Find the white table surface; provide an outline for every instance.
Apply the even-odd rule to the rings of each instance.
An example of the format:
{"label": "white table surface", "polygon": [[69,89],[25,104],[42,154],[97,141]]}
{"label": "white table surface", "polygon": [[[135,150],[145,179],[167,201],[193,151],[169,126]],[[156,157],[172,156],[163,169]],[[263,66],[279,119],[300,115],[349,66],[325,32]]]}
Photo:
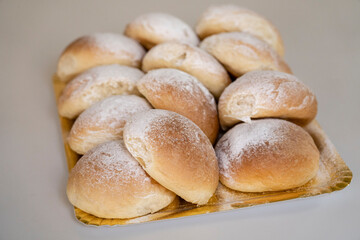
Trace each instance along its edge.
{"label": "white table surface", "polygon": [[352,184],[342,191],[311,198],[295,200],[224,212],[144,224],[111,228],[107,227],[98,228],[86,226],[77,222],[65,193],[67,170],[51,80],[58,57],[65,46],[78,36],[93,32],[122,32],[126,23],[140,14],[152,11],[163,11],[176,15],[194,26],[200,14],[212,1],[183,0],[179,1],[86,1],[8,1],[0,0],[0,197],[0,240],[22,239],[212,239],[360,239],[360,126],[360,0],[328,1],[238,1],[239,5],[255,10],[269,18],[281,31],[286,47],[286,59],[297,76],[317,93],[319,104],[318,120],[321,124],[354,174]]}

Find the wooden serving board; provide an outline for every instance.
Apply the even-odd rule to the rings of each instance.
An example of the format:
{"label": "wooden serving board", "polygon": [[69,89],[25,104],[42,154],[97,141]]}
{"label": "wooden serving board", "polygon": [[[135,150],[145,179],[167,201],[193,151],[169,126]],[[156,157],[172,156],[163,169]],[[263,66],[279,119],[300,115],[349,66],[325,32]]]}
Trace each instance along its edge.
{"label": "wooden serving board", "polygon": [[[305,185],[300,187],[285,191],[254,193],[247,193],[235,191],[228,188],[220,183],[214,195],[206,205],[199,206],[189,203],[178,197],[167,207],[155,213],[140,217],[129,219],[109,219],[99,218],[85,212],[75,207],[75,214],[78,220],[86,224],[99,226],[106,225],[122,225],[147,222],[188,216],[229,210],[262,204],[298,198],[303,198],[322,194],[340,190],[345,188],[351,181],[352,177],[352,173],[318,123],[315,120],[305,127],[313,138],[320,152],[320,164],[317,176]],[[80,156],[71,150],[67,142],[67,137],[73,123],[73,121],[59,116],[60,120],[67,162],[69,171],[74,167]],[[53,83],[56,99],[57,100],[65,84],[61,82],[54,75]]]}

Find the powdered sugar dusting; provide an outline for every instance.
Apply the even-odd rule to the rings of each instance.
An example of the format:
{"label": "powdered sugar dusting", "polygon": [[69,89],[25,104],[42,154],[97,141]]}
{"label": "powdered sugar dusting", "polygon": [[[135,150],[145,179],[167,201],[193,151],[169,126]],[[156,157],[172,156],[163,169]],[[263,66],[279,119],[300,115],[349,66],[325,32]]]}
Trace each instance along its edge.
{"label": "powdered sugar dusting", "polygon": [[[202,131],[190,120],[174,112],[164,110],[154,109],[146,112],[137,114],[126,124],[124,132],[124,140],[129,152],[148,163],[144,168],[150,175],[161,184],[186,200],[196,203],[202,204],[207,202],[215,190],[218,182],[218,168],[215,153],[210,141]],[[137,146],[132,144],[141,142],[146,152],[139,152]],[[179,169],[185,173],[179,175]],[[192,176],[191,181],[185,176]],[[172,178],[173,173],[178,176]],[[205,188],[209,189],[205,191],[200,190]],[[194,195],[188,192],[194,192]]]}
{"label": "powdered sugar dusting", "polygon": [[199,41],[198,38],[190,26],[178,18],[168,14],[164,13],[150,13],[139,16],[130,24],[135,25],[139,25],[143,27],[148,33],[154,34],[154,39],[148,39],[151,41],[161,40],[161,42],[170,41],[176,41],[183,42],[195,45],[197,45]]}
{"label": "powdered sugar dusting", "polygon": [[[124,138],[126,143],[128,139],[140,139],[149,145],[163,144],[164,141],[174,147],[173,151],[184,151],[184,149],[174,150],[181,146],[186,146],[191,148],[191,151],[209,152],[206,150],[212,149],[212,145],[206,136],[197,125],[194,124],[191,120],[176,113],[171,111],[156,109],[136,114],[126,125],[124,131]],[[169,137],[169,132],[177,133],[177,137]]]}
{"label": "powdered sugar dusting", "polygon": [[290,70],[273,48],[265,42],[250,34],[242,32],[230,32],[228,33],[224,33],[216,34],[206,38],[201,42],[200,47],[209,52],[221,62],[227,69],[229,71],[236,76],[239,76],[247,72],[261,69],[278,70],[286,72]]}
{"label": "powdered sugar dusting", "polygon": [[264,110],[273,112],[286,110],[289,113],[302,110],[316,103],[316,99],[314,93],[304,84],[293,75],[276,71],[252,71],[244,75],[231,84],[224,94],[224,96],[234,94],[234,97],[244,95],[251,95],[255,101],[251,110],[251,115],[247,116],[242,116],[239,112],[235,112],[230,116],[237,118],[256,116],[259,111]]}
{"label": "powdered sugar dusting", "polygon": [[[136,160],[131,155],[127,150],[122,140],[118,141],[113,141],[102,144],[91,150],[87,153],[79,160],[77,170],[80,175],[84,175],[91,176],[97,180],[92,183],[98,186],[104,186],[102,187],[121,185],[126,185],[135,182],[150,183],[151,181],[150,177],[145,172]],[[110,185],[106,183],[112,182],[113,183]]]}
{"label": "powdered sugar dusting", "polygon": [[250,10],[239,7],[235,5],[227,4],[223,5],[217,5],[211,6],[203,13],[201,18],[199,22],[196,27],[197,33],[201,36],[204,34],[213,33],[214,28],[219,32],[244,32],[252,34],[257,37],[265,41],[275,49],[282,55],[284,50],[283,51],[282,41],[280,36],[276,28],[267,20],[263,17],[256,13]]}
{"label": "powdered sugar dusting", "polygon": [[145,56],[143,60],[143,65],[142,67],[144,71],[148,71],[152,69],[161,68],[174,68],[188,73],[194,76],[215,95],[219,97],[224,88],[231,82],[229,77],[224,67],[211,55],[204,50],[188,44],[175,42],[167,42],[158,45],[151,49]]}
{"label": "powdered sugar dusting", "polygon": [[275,63],[279,66],[277,53],[265,42],[250,34],[242,32],[231,32],[227,33],[223,33],[215,35],[209,37],[204,40],[204,45],[208,41],[214,44],[220,44],[223,40],[225,45],[227,42],[237,40],[239,45],[233,49],[240,54],[244,55],[250,58],[258,59],[259,58],[258,54],[251,48],[255,48],[259,52],[264,52],[268,53],[271,58],[271,61]]}
{"label": "powdered sugar dusting", "polygon": [[206,69],[206,71],[210,72],[215,75],[227,75],[226,71],[222,65],[211,55],[204,50],[200,48],[191,46],[188,47],[192,50],[192,55],[190,51],[189,52],[189,60],[191,63],[193,68],[198,68],[196,69],[202,70]]}
{"label": "powdered sugar dusting", "polygon": [[[231,26],[222,26],[231,28],[233,23],[240,28],[237,30],[241,32],[241,27],[245,27],[243,20],[249,20],[245,17],[248,15],[252,15],[258,18],[262,18],[261,16],[254,12],[248,9],[243,8],[233,4],[225,4],[221,5],[213,5],[207,8],[205,12],[203,13],[199,22],[195,29],[199,33],[206,27],[206,23],[217,20],[216,21],[223,24],[227,23]],[[230,30],[229,28],[225,30]]]}
{"label": "powdered sugar dusting", "polygon": [[128,87],[124,90],[129,93],[134,92],[135,86],[137,81],[144,75],[143,72],[136,68],[114,64],[110,65],[105,65],[92,68],[86,71],[72,80],[69,84],[72,84],[72,82],[76,82],[73,84],[80,85],[75,90],[71,92],[71,96],[76,95],[80,92],[83,92],[95,85],[99,85],[106,84],[116,87],[118,81],[119,82]]}
{"label": "powdered sugar dusting", "polygon": [[160,44],[153,48],[145,55],[144,60],[144,65],[149,65],[154,64],[160,61],[164,62],[167,66],[162,67],[169,67],[176,68],[180,70],[185,71],[195,76],[197,74],[192,70],[196,69],[199,71],[207,71],[215,75],[227,75],[226,71],[222,65],[211,55],[204,50],[195,46],[189,44],[176,42],[167,42]]}
{"label": "powdered sugar dusting", "polygon": [[245,151],[259,151],[259,146],[267,145],[269,148],[274,147],[278,144],[287,140],[282,133],[284,129],[284,125],[290,125],[293,124],[282,120],[272,119],[267,119],[265,120],[259,120],[248,123],[239,124],[227,132],[218,142],[215,149],[219,163],[220,173],[227,177],[231,176],[233,169],[233,161],[241,161]]}
{"label": "powdered sugar dusting", "polygon": [[243,79],[247,78],[251,79],[255,82],[264,81],[270,81],[274,79],[288,79],[288,81],[297,82],[301,82],[297,77],[291,74],[286,73],[277,71],[264,70],[258,71],[253,71],[246,74],[240,78],[238,79]]}
{"label": "powdered sugar dusting", "polygon": [[[219,17],[226,18],[233,17],[239,14],[244,14],[244,13],[257,15],[256,13],[252,11],[238,6],[233,4],[226,4],[222,5],[213,5],[209,6],[202,16],[203,20],[208,20]],[[222,19],[218,20],[222,22]]]}
{"label": "powdered sugar dusting", "polygon": [[[73,117],[77,115],[94,103],[107,97],[112,95],[125,94],[134,94],[139,95],[139,94],[136,88],[136,82],[144,75],[140,69],[114,64],[112,65],[105,65],[92,68],[86,71],[75,78],[71,82],[67,84],[59,99],[59,106],[60,114],[65,114],[66,117]],[[75,107],[71,104],[77,105]]]}
{"label": "powdered sugar dusting", "polygon": [[117,56],[128,55],[132,55],[135,59],[140,60],[145,53],[144,49],[139,43],[132,39],[122,35],[113,33],[96,33],[88,36],[90,41],[94,45],[106,52],[114,53]]}
{"label": "powdered sugar dusting", "polygon": [[[182,132],[186,135],[190,136],[196,140],[198,140],[198,137],[192,137],[196,135],[195,132],[201,130],[192,122],[188,119],[174,112],[169,111],[165,110],[156,109],[145,112],[142,112],[135,115],[129,122],[125,127],[126,132],[133,137],[138,137],[143,138],[151,142],[154,139],[148,138],[148,133],[154,129],[159,128],[159,126],[164,126],[168,123],[175,122],[173,121],[180,122],[182,128],[177,130]],[[175,140],[170,138],[168,140],[170,141]],[[163,138],[166,139],[166,137]]]}
{"label": "powdered sugar dusting", "polygon": [[[202,95],[206,100],[207,105],[214,111],[216,111],[216,105],[215,100],[209,90],[205,88],[201,82],[200,82],[194,77],[182,71],[174,69],[157,69],[148,72],[138,83],[139,85],[143,85],[148,88],[155,93],[167,89],[171,88],[176,89],[176,92],[173,92],[173,94],[179,94],[180,96],[184,95],[185,96],[189,94],[191,95],[191,99],[183,99],[183,101],[194,101],[194,99],[201,99]],[[193,107],[198,107],[197,105]]]}
{"label": "powdered sugar dusting", "polygon": [[83,124],[87,122],[93,126],[97,126],[101,127],[105,122],[109,124],[108,127],[112,128],[116,133],[121,131],[118,127],[124,124],[123,121],[125,121],[132,115],[140,111],[145,111],[151,109],[150,105],[149,105],[145,99],[136,96],[130,95],[128,96],[114,96],[107,98],[100,102],[94,105],[79,116],[79,118],[75,121]]}
{"label": "powdered sugar dusting", "polygon": [[[146,111],[152,108],[150,105],[145,99],[132,95],[120,95],[118,96],[113,96],[105,99],[93,105],[82,113],[77,119],[72,127],[69,137],[70,146],[76,151],[80,153],[85,153],[86,151],[99,144],[111,140],[122,139],[123,129],[128,119],[132,117],[136,113]],[[76,141],[79,143],[75,145]]]}

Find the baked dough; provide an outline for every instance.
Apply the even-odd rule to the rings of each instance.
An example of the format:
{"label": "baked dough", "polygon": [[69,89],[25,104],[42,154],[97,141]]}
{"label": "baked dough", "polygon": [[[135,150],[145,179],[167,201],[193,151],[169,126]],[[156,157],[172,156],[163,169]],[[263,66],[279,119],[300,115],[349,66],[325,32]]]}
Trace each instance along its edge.
{"label": "baked dough", "polygon": [[176,195],[163,187],[155,181],[149,177],[138,163],[125,148],[123,141],[111,141],[100,145],[86,153],[77,163],[70,173],[67,186],[67,195],[71,203],[76,207],[95,216],[102,218],[132,218],[155,212],[169,205],[174,199]]}
{"label": "baked dough", "polygon": [[78,74],[90,68],[100,65],[117,64],[140,68],[141,61],[145,51],[143,47],[136,41],[123,35],[111,33],[96,33],[94,34],[88,35],[78,38],[69,45],[68,45],[59,58],[57,69],[57,75],[61,81],[67,82]]}
{"label": "baked dough", "polygon": [[210,198],[214,193],[218,184],[219,176],[218,165],[214,150],[210,141],[197,125],[188,119],[177,113],[165,110],[155,109],[137,114],[126,124],[124,131],[124,141],[128,150],[138,161],[149,175],[162,185],[175,193],[187,201],[200,205],[207,203]]}
{"label": "baked dough", "polygon": [[79,115],[72,127],[68,137],[68,141],[70,148],[79,154],[83,154],[92,148],[100,144],[108,141],[122,139],[123,135],[123,129],[127,120],[131,118],[135,114],[139,112],[146,111],[152,108],[150,104],[143,98],[133,95],[118,95],[109,97],[101,101],[96,103]]}
{"label": "baked dough", "polygon": [[226,129],[241,121],[249,122],[254,118],[259,118],[272,117],[288,119],[299,124],[304,125],[310,122],[315,118],[317,111],[317,101],[313,92],[303,83],[293,75],[275,71],[253,71],[246,74],[239,78],[227,87],[220,98],[218,107],[219,111],[220,122],[223,129]]}
{"label": "baked dough", "polygon": [[93,104],[112,95],[130,94],[140,95],[136,87],[137,81],[144,75],[143,72],[136,68],[126,66],[122,66],[117,64],[105,65],[92,68],[85,71],[69,82],[64,89],[58,101],[58,111],[61,116],[71,119],[77,117],[82,112],[88,108]]}
{"label": "baked dough", "polygon": [[164,13],[148,13],[138,17],[127,25],[124,34],[140,42],[145,48],[149,49],[156,45],[164,42],[173,41],[188,43],[194,45],[196,45],[200,42],[197,36],[190,26],[178,18],[174,16]]}
{"label": "baked dough", "polygon": [[206,38],[201,42],[200,47],[202,48],[214,56],[233,76],[238,77],[248,72],[256,70],[276,70],[288,73],[292,73],[289,67],[270,45],[250,34],[243,32],[231,32],[229,33],[222,33],[213,35]]}
{"label": "baked dough", "polygon": [[219,128],[219,124],[216,104],[214,98],[208,90],[194,77],[182,71],[174,69],[157,69],[149,72],[137,82],[137,87],[141,94],[151,103],[154,108],[169,110],[180,114],[190,119],[202,130],[213,144],[216,140]]}
{"label": "baked dough", "polygon": [[287,121],[278,119],[264,119],[260,120],[255,120],[250,123],[246,123],[238,124],[226,133],[219,141],[216,146],[216,154],[219,162],[220,176],[221,183],[230,188],[235,190],[247,192],[279,191],[301,186],[305,184],[316,175],[319,165],[319,152],[312,138],[304,129],[297,125]]}
{"label": "baked dough", "polygon": [[234,5],[224,4],[226,5],[219,5],[211,6],[205,10],[196,26],[196,31],[200,38],[202,39],[208,36],[224,32],[245,32],[251,34],[260,39],[268,43],[280,56],[284,56],[284,46],[279,31],[275,27],[275,26],[262,16],[250,10]]}
{"label": "baked dough", "polygon": [[205,51],[197,47],[182,43],[169,42],[167,43],[160,44],[150,50],[144,57],[143,62],[142,69],[146,72],[153,69],[164,68],[173,68],[181,70],[194,76],[218,99],[223,91],[231,82],[230,78],[224,67],[212,56]]}

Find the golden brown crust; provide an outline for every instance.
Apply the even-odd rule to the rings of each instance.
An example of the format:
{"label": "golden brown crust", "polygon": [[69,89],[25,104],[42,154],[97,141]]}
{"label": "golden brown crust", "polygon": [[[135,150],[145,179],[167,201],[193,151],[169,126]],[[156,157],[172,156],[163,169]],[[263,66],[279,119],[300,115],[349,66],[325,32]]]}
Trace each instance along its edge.
{"label": "golden brown crust", "polygon": [[260,39],[268,43],[280,56],[284,56],[284,46],[279,31],[266,19],[262,16],[254,12],[247,9],[241,8],[235,5],[218,5],[216,6],[211,6],[205,10],[197,24],[196,31],[200,38],[202,39],[211,35],[226,32],[245,32],[251,34]]}
{"label": "golden brown crust", "polygon": [[148,13],[138,17],[127,25],[124,34],[140,42],[145,48],[149,49],[158,44],[165,42],[172,41],[176,41],[191,44],[196,46],[200,42],[197,36],[190,26],[181,20],[171,15],[163,13]]}
{"label": "golden brown crust", "polygon": [[192,120],[208,137],[213,144],[216,140],[219,128],[218,115],[214,98],[206,88],[194,77],[184,72],[174,69],[157,69],[149,72],[137,83],[137,87],[141,94],[151,103],[154,108],[169,110],[180,114]]}
{"label": "golden brown crust", "polygon": [[86,110],[77,118],[72,127],[68,137],[68,141],[70,148],[79,154],[83,154],[92,148],[100,144],[108,141],[122,139],[123,133],[123,129],[128,119],[138,112],[146,111],[152,108],[150,104],[143,98],[133,95],[119,95],[115,96],[112,96],[96,103]]}
{"label": "golden brown crust", "polygon": [[124,66],[116,64],[105,65],[92,68],[85,71],[72,80],[67,84],[59,98],[58,107],[59,115],[71,119],[77,117],[82,112],[88,108],[93,104],[112,95],[129,94],[140,95],[136,87],[136,82],[144,75],[140,69]]}
{"label": "golden brown crust", "polygon": [[67,194],[70,202],[75,206],[86,212],[98,217],[105,218],[129,218],[136,217],[155,212],[165,207],[173,201],[176,195],[163,187],[148,176],[142,168],[126,149],[124,145],[123,141],[113,141],[102,144],[88,152],[80,159],[72,170],[69,176],[67,188]]}
{"label": "golden brown crust", "polygon": [[238,124],[224,135],[219,141],[216,146],[216,153],[219,161],[220,175],[220,181],[226,186],[237,191],[252,192],[276,191],[289,189],[303,185],[315,176],[317,172],[319,163],[319,152],[311,136],[302,128],[292,123],[278,119],[264,119],[262,120],[256,120],[251,123]]}
{"label": "golden brown crust", "polygon": [[210,36],[206,38],[201,42],[200,47],[208,52],[216,58],[230,73],[236,77],[238,77],[248,72],[256,70],[275,70],[288,73],[292,73],[290,68],[278,54],[265,42],[247,33],[241,32],[231,32],[229,33],[222,33]]}
{"label": "golden brown crust", "polygon": [[312,91],[303,83],[294,76],[289,74],[275,71],[254,71],[246,74],[239,78],[227,87],[220,98],[218,107],[220,122],[223,129],[226,129],[241,121],[249,122],[252,118],[259,118],[272,117],[288,119],[302,125],[309,123],[315,118],[317,111],[317,102],[316,97]]}
{"label": "golden brown crust", "polygon": [[124,131],[124,141],[128,150],[139,162],[148,174],[165,187],[174,192],[187,201],[198,204],[204,204],[208,201],[215,191],[218,184],[218,168],[217,161],[214,150],[209,140],[203,132],[190,120],[176,113],[164,110],[154,109],[143,113],[139,113],[126,124]]}
{"label": "golden brown crust", "polygon": [[143,62],[142,69],[146,72],[153,69],[164,68],[174,68],[188,73],[194,76],[218,99],[223,91],[231,82],[229,75],[221,64],[212,56],[205,51],[199,48],[185,43],[167,42],[158,45],[149,51],[144,57]]}
{"label": "golden brown crust", "polygon": [[142,58],[145,53],[145,51],[141,45],[134,40],[122,35],[109,33],[99,33],[85,36],[79,38],[74,41],[64,50],[59,59],[57,69],[57,75],[61,81],[68,81],[80,73],[90,68],[101,65],[116,64],[125,65],[139,68],[141,63]]}

